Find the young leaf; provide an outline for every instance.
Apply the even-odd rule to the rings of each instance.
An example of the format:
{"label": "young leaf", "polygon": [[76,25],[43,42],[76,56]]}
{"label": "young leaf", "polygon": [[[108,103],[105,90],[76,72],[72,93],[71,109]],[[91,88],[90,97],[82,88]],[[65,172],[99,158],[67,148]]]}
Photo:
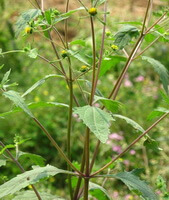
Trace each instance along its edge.
{"label": "young leaf", "polygon": [[27,54],[29,57],[34,59],[37,58],[38,54],[38,52],[37,48],[33,48],[35,49],[31,49],[31,50],[27,52]]}
{"label": "young leaf", "polygon": [[162,91],[160,91],[160,93],[164,101],[168,104],[169,104],[169,97]]}
{"label": "young leaf", "polygon": [[6,159],[2,159],[1,157],[0,162],[0,167],[7,165],[6,164]]}
{"label": "young leaf", "polygon": [[129,25],[125,25],[127,26],[122,27],[116,35],[114,36],[115,38],[114,44],[118,46],[120,50],[121,49],[123,49],[127,44],[128,46],[129,41],[130,43],[133,37],[137,37],[139,35],[139,31],[138,28],[134,27],[136,26]]}
{"label": "young leaf", "polygon": [[4,92],[3,95],[8,98],[18,107],[19,107],[25,111],[30,117],[34,117],[33,115],[25,103],[24,100],[20,95],[20,94],[14,91],[10,90],[11,91]]}
{"label": "young leaf", "polygon": [[121,102],[113,100],[98,96],[95,96],[95,102],[100,101],[108,110],[112,112],[112,113],[117,112],[121,109],[124,108],[124,104],[121,103]]}
{"label": "young leaf", "polygon": [[80,40],[75,40],[71,42],[70,41],[70,45],[76,45],[85,46],[86,45],[86,41],[84,40],[82,40],[78,39]]}
{"label": "young leaf", "polygon": [[158,108],[153,111],[148,115],[147,120],[151,120],[157,117],[161,117],[164,113],[169,113],[169,110],[165,108],[161,107]]}
{"label": "young leaf", "polygon": [[[66,108],[70,107],[66,104],[54,102],[34,102],[36,103],[31,103],[27,105],[29,109],[43,108],[50,107],[68,107]],[[22,112],[23,111],[22,109],[17,107],[18,108],[15,108],[12,110],[8,112],[0,113],[0,117],[4,117],[18,112]]]}
{"label": "young leaf", "polygon": [[125,57],[114,55],[116,56],[111,56],[104,58],[102,62],[100,71],[99,75],[100,77],[104,75],[107,71],[114,67],[122,61],[125,62],[126,60],[126,58]]}
{"label": "young leaf", "polygon": [[22,13],[15,25],[15,36],[18,37],[22,30],[27,26],[28,22],[29,22],[34,19],[41,14],[41,11],[38,9],[30,9]]}
{"label": "young leaf", "polygon": [[32,164],[41,166],[41,167],[45,165],[45,159],[42,157],[38,155],[24,152],[19,151],[18,157],[19,161],[23,161],[27,159],[28,158],[31,162]]}
{"label": "young leaf", "polygon": [[[4,66],[4,64],[3,64],[1,65],[0,66],[0,71]],[[1,55],[1,50],[3,49],[0,49],[0,53]]]}
{"label": "young leaf", "polygon": [[142,197],[146,199],[153,200],[158,200],[157,196],[156,195],[146,183],[145,181],[140,180],[140,178],[134,174],[136,173],[132,171],[130,172],[124,172],[118,173],[114,175],[103,175],[100,177],[115,178],[116,178],[120,180],[132,191],[137,191],[137,193],[139,192]]}
{"label": "young leaf", "polygon": [[44,167],[34,167],[33,170],[28,171],[22,174],[18,175],[14,178],[8,181],[0,186],[0,198],[7,196],[7,195],[16,193],[16,192],[21,190],[21,189],[26,187],[31,184],[33,184],[37,182],[39,182],[39,180],[50,176],[55,176],[55,175],[60,173],[67,174],[71,174],[73,175],[74,173],[60,169],[57,168],[53,166],[48,165]]}
{"label": "young leaf", "polygon": [[16,148],[16,146],[12,144],[8,144],[10,145],[7,145],[3,148],[1,150],[1,146],[0,148],[1,152],[0,150],[0,155],[3,154],[6,149]]}
{"label": "young leaf", "polygon": [[167,70],[163,64],[156,60],[152,58],[144,56],[142,56],[142,59],[146,61],[151,64],[155,71],[159,74],[160,78],[160,79],[162,82],[164,88],[167,94],[168,94],[169,77],[168,71]]}
{"label": "young leaf", "polygon": [[75,52],[71,50],[68,50],[68,53],[72,56],[77,59],[81,62],[88,66],[90,66],[90,64],[87,60],[87,59],[83,53],[81,52]]}
{"label": "young leaf", "polygon": [[89,183],[89,193],[98,200],[111,200],[111,198],[106,190],[101,186],[97,184],[90,182]]}
{"label": "young leaf", "polygon": [[63,77],[63,76],[55,74],[49,74],[51,75],[47,75],[43,78],[38,81],[24,93],[22,96],[23,97],[30,93],[35,89],[40,86],[44,83],[45,83],[46,80],[51,77]]}
{"label": "young leaf", "polygon": [[[13,198],[13,200],[37,200],[37,197],[34,191],[22,191],[24,192],[19,192],[18,195]],[[66,200],[62,198],[54,195],[49,194],[45,192],[41,192],[39,193],[41,198],[43,199],[41,200]]]}
{"label": "young leaf", "polygon": [[130,119],[127,117],[121,115],[115,114],[113,114],[113,117],[123,119],[124,120],[129,124],[135,129],[138,131],[143,132],[145,131],[140,125],[131,119]]}
{"label": "young leaf", "polygon": [[1,84],[2,86],[8,82],[10,80],[8,80],[11,70],[10,68],[10,70],[6,72],[1,82]]}
{"label": "young leaf", "polygon": [[92,131],[101,142],[104,143],[106,142],[110,133],[109,127],[110,125],[110,121],[114,121],[113,117],[108,113],[96,107],[90,106],[89,105],[82,107],[78,107],[74,108],[74,113],[79,115],[80,119],[82,119],[82,120],[87,127]]}

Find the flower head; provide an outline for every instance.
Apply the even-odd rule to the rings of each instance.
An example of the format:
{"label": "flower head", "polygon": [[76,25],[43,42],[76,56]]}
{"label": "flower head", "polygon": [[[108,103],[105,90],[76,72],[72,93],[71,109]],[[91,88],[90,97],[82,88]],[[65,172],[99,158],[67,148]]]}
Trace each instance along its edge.
{"label": "flower head", "polygon": [[111,45],[111,48],[114,50],[118,50],[120,48],[116,45]]}
{"label": "flower head", "polygon": [[83,65],[84,66],[81,66],[80,70],[81,72],[85,72],[90,68],[85,65]]}
{"label": "flower head", "polygon": [[61,52],[61,56],[64,58],[68,57],[68,52],[66,50],[62,50]]}
{"label": "flower head", "polygon": [[28,26],[27,27],[26,26],[24,30],[26,34],[31,34],[32,32],[32,27]]}
{"label": "flower head", "polygon": [[97,13],[97,8],[93,7],[88,10],[88,11],[90,15],[95,16]]}

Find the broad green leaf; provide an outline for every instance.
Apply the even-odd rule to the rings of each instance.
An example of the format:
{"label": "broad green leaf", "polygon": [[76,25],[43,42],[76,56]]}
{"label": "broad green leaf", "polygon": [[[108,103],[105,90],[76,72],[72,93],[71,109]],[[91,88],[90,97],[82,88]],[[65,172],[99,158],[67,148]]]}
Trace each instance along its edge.
{"label": "broad green leaf", "polygon": [[18,37],[21,32],[26,27],[28,23],[29,22],[34,19],[41,14],[41,11],[38,9],[30,9],[22,13],[15,25],[15,36]]}
{"label": "broad green leaf", "polygon": [[2,159],[1,157],[0,162],[0,167],[7,165],[6,164],[6,159]]}
{"label": "broad green leaf", "polygon": [[140,193],[140,194],[144,199],[153,200],[158,200],[157,196],[156,195],[146,183],[145,181],[140,180],[140,178],[134,174],[136,173],[132,171],[130,172],[124,172],[118,173],[114,175],[103,175],[100,177],[115,178],[116,178],[120,180],[132,191],[134,191],[138,193],[136,194]]}
{"label": "broad green leaf", "polygon": [[[12,199],[14,200],[37,200],[37,197],[34,191],[25,191],[21,192],[16,196]],[[62,198],[57,196],[53,195],[43,192],[39,192],[40,196],[42,200],[66,200]]]}
{"label": "broad green leaf", "polygon": [[30,93],[35,89],[44,83],[45,83],[46,80],[51,77],[63,77],[63,76],[55,74],[49,74],[51,75],[47,75],[43,78],[38,81],[25,92],[22,96],[23,97]]}
{"label": "broad green leaf", "polygon": [[49,25],[50,23],[50,26],[52,22],[51,15],[52,13],[51,8],[50,10],[46,10],[44,13],[46,19]]}
{"label": "broad green leaf", "polygon": [[168,93],[169,77],[168,72],[164,65],[158,61],[154,59],[149,57],[144,56],[141,58],[151,64],[155,71],[159,74],[160,78],[160,79],[162,82],[164,88],[167,94],[168,94]]}
{"label": "broad green leaf", "polygon": [[105,189],[106,188],[104,188],[101,186],[97,184],[90,182],[89,183],[89,193],[98,200],[111,200],[111,198],[108,193]]}
{"label": "broad green leaf", "polygon": [[70,41],[70,45],[76,45],[85,46],[86,45],[86,41],[84,40],[82,40],[78,39],[80,40],[75,40],[71,42]]}
{"label": "broad green leaf", "polygon": [[68,16],[73,15],[71,14],[78,12],[76,11],[84,10],[84,7],[79,7],[79,8],[72,10],[71,10],[66,13],[61,14],[61,16]]}
{"label": "broad green leaf", "polygon": [[144,141],[144,145],[148,150],[151,149],[156,152],[158,152],[162,150],[164,150],[160,148],[157,141],[149,137]]}
{"label": "broad green leaf", "polygon": [[31,162],[32,164],[41,166],[41,167],[45,165],[45,159],[42,157],[38,155],[24,152],[19,151],[18,157],[19,161],[23,161],[27,159],[28,158]]}
{"label": "broad green leaf", "polygon": [[124,104],[121,103],[121,102],[113,100],[98,96],[95,96],[95,102],[100,101],[108,110],[112,112],[112,113],[117,112],[121,109],[124,108]]}
{"label": "broad green leaf", "polygon": [[164,107],[160,107],[158,108],[153,111],[148,115],[147,120],[151,120],[157,117],[161,117],[164,113],[169,113],[169,109],[163,108]]}
{"label": "broad green leaf", "polygon": [[37,48],[33,48],[35,49],[31,49],[30,52],[29,50],[27,54],[29,57],[34,59],[37,58],[38,54],[38,52]]}
{"label": "broad green leaf", "polygon": [[87,106],[82,107],[78,107],[74,108],[74,113],[79,115],[80,118],[84,123],[96,136],[102,143],[105,143],[107,140],[110,133],[110,128],[109,130],[110,125],[110,121],[114,121],[113,117],[108,113],[104,111],[99,108],[87,105]]}
{"label": "broad green leaf", "polygon": [[57,168],[53,166],[48,165],[44,167],[34,167],[33,170],[28,171],[22,174],[18,175],[14,178],[8,181],[0,186],[0,198],[4,197],[8,195],[13,194],[30,185],[31,184],[37,183],[40,180],[44,178],[46,178],[50,176],[55,176],[55,175],[60,173],[67,174],[71,174],[73,175],[74,173],[60,169]]}
{"label": "broad green leaf", "polygon": [[139,31],[138,28],[134,27],[136,26],[129,25],[125,25],[127,26],[123,26],[117,33],[114,37],[115,37],[115,39],[114,44],[118,46],[120,48],[118,49],[122,49],[127,45],[128,45],[129,42],[131,42],[132,38],[137,37],[139,35]]}
{"label": "broad green leaf", "polygon": [[4,92],[3,95],[8,98],[18,107],[19,107],[25,111],[30,117],[34,117],[33,115],[26,104],[25,104],[24,100],[20,95],[19,93],[11,90],[10,91]]}
{"label": "broad green leaf", "polygon": [[[33,102],[35,103],[31,103],[27,105],[29,109],[43,108],[44,106],[44,108],[47,107],[68,107],[66,108],[70,107],[66,104],[54,102]],[[12,110],[8,112],[0,113],[0,117],[4,117],[18,112],[22,112],[23,111],[22,109],[17,107],[18,108],[15,108]]]}
{"label": "broad green leaf", "polygon": [[90,66],[90,64],[87,60],[87,57],[81,52],[75,52],[71,50],[68,50],[68,53],[72,56],[77,59],[81,62],[88,66]]}
{"label": "broad green leaf", "polygon": [[11,72],[11,69],[5,73],[3,78],[1,82],[1,84],[2,86],[8,82],[9,80],[8,79]]}
{"label": "broad green leaf", "polygon": [[140,125],[131,119],[127,117],[121,115],[115,114],[113,114],[113,117],[125,120],[128,124],[129,124],[135,129],[138,131],[143,132],[145,131]]}
{"label": "broad green leaf", "polygon": [[160,91],[160,93],[164,101],[168,104],[169,104],[169,97],[162,91]]}
{"label": "broad green leaf", "polygon": [[126,58],[121,56],[115,55],[116,56],[111,56],[104,58],[102,62],[100,71],[99,75],[100,77],[102,76],[109,70],[113,67],[114,67],[122,61],[125,62],[126,60]]}

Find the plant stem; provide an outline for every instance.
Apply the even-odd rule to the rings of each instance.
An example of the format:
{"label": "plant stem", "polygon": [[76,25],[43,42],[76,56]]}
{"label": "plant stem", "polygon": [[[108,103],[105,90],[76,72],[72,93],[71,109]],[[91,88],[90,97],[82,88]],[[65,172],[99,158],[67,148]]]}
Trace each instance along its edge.
{"label": "plant stem", "polygon": [[[71,138],[72,124],[72,120],[73,104],[73,85],[72,74],[71,63],[70,58],[68,58],[69,66],[69,110],[68,121],[67,138],[67,152],[68,158],[71,162]],[[72,188],[71,175],[68,175],[68,183],[69,187],[70,195],[71,200],[73,200],[73,193]],[[68,163],[68,170],[70,170],[70,167]]]}
{"label": "plant stem", "polygon": [[92,177],[101,172],[108,167],[114,162],[121,157],[132,147],[142,138],[152,129],[160,122],[169,114],[167,113],[166,113],[161,116],[163,117],[161,117],[154,123],[144,132],[138,137],[125,149],[116,157],[111,161],[108,163],[103,167],[91,175],[91,177]]}
{"label": "plant stem", "polygon": [[[17,161],[8,149],[5,149],[5,151],[11,159],[18,167],[23,174],[25,171],[21,164],[18,162],[18,159]],[[31,184],[32,188],[36,195],[39,200],[42,200],[42,198],[41,198],[39,193],[36,188],[33,184]],[[5,146],[0,140],[0,144],[4,149]]]}
{"label": "plant stem", "polygon": [[84,180],[84,200],[88,200],[88,196],[89,184],[89,178],[85,179]]}
{"label": "plant stem", "polygon": [[58,145],[50,134],[45,128],[38,120],[39,119],[33,118],[32,118],[35,122],[41,129],[46,135],[53,145],[58,151],[64,160],[69,164],[71,168],[77,172],[80,176],[84,177],[84,174],[79,171],[71,162],[67,157],[62,150]]}

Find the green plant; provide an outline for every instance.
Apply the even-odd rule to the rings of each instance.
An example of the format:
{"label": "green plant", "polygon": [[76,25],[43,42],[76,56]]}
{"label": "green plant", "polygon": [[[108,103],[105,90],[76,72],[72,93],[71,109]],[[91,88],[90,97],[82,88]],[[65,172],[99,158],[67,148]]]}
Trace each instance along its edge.
{"label": "green plant", "polygon": [[[148,148],[153,148],[159,151],[158,143],[147,134],[152,129],[168,115],[169,110],[166,108],[158,108],[150,114],[149,119],[161,117],[145,130],[136,122],[120,113],[124,108],[122,103],[115,100],[118,94],[120,88],[129,68],[133,62],[140,59],[151,65],[159,75],[165,91],[160,94],[168,106],[169,102],[168,91],[169,79],[168,72],[162,63],[150,57],[142,56],[157,40],[168,42],[167,34],[168,35],[167,25],[168,21],[168,8],[160,11],[158,18],[150,25],[150,18],[152,14],[152,5],[153,1],[149,0],[143,22],[127,22],[116,34],[106,33],[107,19],[109,12],[107,12],[107,6],[108,2],[104,0],[99,0],[91,1],[90,9],[80,0],[79,1],[82,7],[69,11],[69,0],[67,0],[65,12],[63,13],[55,9],[44,10],[44,1],[42,0],[41,5],[36,0],[35,8],[22,13],[16,24],[16,38],[24,32],[23,36],[27,37],[38,33],[45,39],[50,42],[57,60],[51,60],[41,55],[38,49],[28,45],[22,49],[3,52],[3,50],[0,51],[0,56],[4,56],[11,53],[18,53],[25,54],[32,59],[40,59],[52,66],[56,70],[57,74],[51,74],[46,76],[37,82],[22,95],[13,90],[7,90],[11,87],[16,86],[16,83],[9,84],[9,77],[11,70],[5,73],[2,79],[0,86],[3,95],[14,103],[15,105],[11,111],[0,114],[0,118],[23,110],[45,134],[49,140],[59,153],[61,158],[67,163],[67,170],[62,170],[50,165],[44,166],[43,158],[39,157],[38,155],[21,152],[18,146],[25,141],[16,138],[14,144],[6,145],[1,141],[0,144],[2,148],[0,153],[4,156],[0,161],[1,166],[6,165],[6,162],[11,159],[19,168],[22,173],[16,177],[6,182],[0,186],[0,198],[13,194],[30,185],[34,191],[35,195],[30,192],[25,192],[17,194],[14,199],[23,199],[32,196],[32,198],[45,199],[60,198],[54,197],[49,194],[38,192],[34,184],[40,180],[60,173],[67,175],[68,185],[70,195],[70,199],[88,199],[90,195],[98,199],[109,199],[111,198],[103,187],[92,182],[93,179],[100,178],[106,180],[112,178],[120,180],[131,190],[137,194],[140,198],[153,200],[158,199],[157,195],[151,190],[147,184],[138,177],[142,170],[137,169],[127,172],[123,172],[113,173],[113,166],[108,174],[99,174],[116,162],[130,149],[144,137],[145,137],[144,145]],[[116,123],[119,119],[123,119],[141,134],[116,156],[96,171],[92,171],[98,152],[101,143],[106,143],[110,134],[110,124]],[[32,108],[49,107],[64,107],[68,109],[67,132],[67,153],[63,151],[54,138],[31,111]],[[54,102],[34,102],[30,104],[26,104],[24,98],[51,77],[56,77],[64,79],[69,89],[69,104]],[[92,45],[87,45],[84,40],[78,40],[68,43],[68,18],[76,12],[84,12],[89,20],[91,27],[91,35]],[[71,156],[72,135],[73,123],[73,113],[79,116],[79,118],[86,126],[82,159],[80,167],[73,162]],[[126,62],[112,90],[106,99],[98,88],[98,81],[113,67],[121,62]],[[26,172],[18,160],[23,159],[27,157],[31,158],[37,166],[31,170]],[[103,27],[100,47],[100,51],[97,50],[96,40],[95,23],[100,23]],[[93,138],[91,132],[95,135],[98,141],[90,163],[90,145]],[[64,39],[58,30],[56,24],[64,20]],[[81,102],[75,93],[73,86],[76,82],[83,98]],[[58,44],[53,40],[52,31],[57,35],[61,42],[62,46]],[[84,65],[77,70],[74,63],[82,62]],[[143,50],[138,52],[144,40],[147,46]],[[8,149],[16,149],[16,154],[14,157]],[[77,51],[73,50],[70,45],[77,45]],[[103,108],[99,108],[94,105],[99,102]],[[101,13],[101,5],[104,4],[104,11]],[[86,83],[87,87],[82,87],[82,83]],[[80,47],[83,47],[83,51],[80,51]],[[131,51],[130,55],[126,51]],[[134,26],[135,23],[140,26]]]}

